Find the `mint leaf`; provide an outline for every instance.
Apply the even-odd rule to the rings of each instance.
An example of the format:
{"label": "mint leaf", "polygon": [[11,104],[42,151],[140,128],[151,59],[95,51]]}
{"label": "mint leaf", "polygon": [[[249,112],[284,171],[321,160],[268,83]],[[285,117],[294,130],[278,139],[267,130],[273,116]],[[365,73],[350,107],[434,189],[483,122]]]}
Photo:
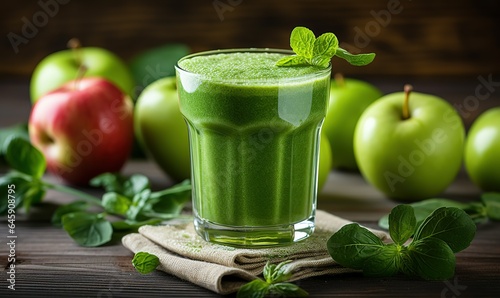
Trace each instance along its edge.
{"label": "mint leaf", "polygon": [[398,273],[400,267],[402,262],[401,255],[400,251],[401,247],[394,245],[387,245],[382,248],[375,254],[366,260],[363,265],[363,271],[364,275],[374,277],[383,277],[392,276]]}
{"label": "mint leaf", "polygon": [[476,226],[467,213],[460,209],[452,207],[441,207],[428,216],[419,227],[415,233],[413,240],[414,241],[422,240],[428,238],[435,238],[440,239],[449,245],[453,252],[458,252],[468,247],[475,236]]}
{"label": "mint leaf", "polygon": [[298,286],[294,284],[290,283],[279,283],[275,284],[272,284],[269,286],[268,293],[271,297],[308,297],[309,295],[306,291],[302,289]]}
{"label": "mint leaf", "polygon": [[269,287],[270,285],[266,282],[260,279],[256,279],[246,284],[241,287],[240,288],[237,293],[237,298],[260,298],[265,297],[265,296],[268,292]]}
{"label": "mint leaf", "polygon": [[408,248],[408,254],[412,263],[412,271],[420,277],[427,280],[445,280],[450,278],[454,275],[455,267],[455,257],[453,251],[447,244],[447,243],[437,238],[426,238],[424,239],[414,241]]}
{"label": "mint leaf", "polygon": [[286,265],[292,261],[290,260],[276,264],[272,264],[268,261],[263,269],[263,274],[265,281],[258,279],[252,281],[241,287],[237,293],[237,297],[263,297],[267,296],[274,297],[307,297],[308,293],[296,285],[284,282],[290,278],[292,274],[291,273]]}
{"label": "mint leaf", "polygon": [[[29,187],[29,182],[22,178],[11,173],[4,176],[0,177],[0,191],[5,197],[0,200],[0,215],[4,215],[8,214],[9,204],[13,201],[15,207],[13,208],[15,209],[22,204],[24,198],[24,194]],[[8,190],[13,189],[10,191]]]}
{"label": "mint leaf", "polygon": [[406,205],[399,205],[393,208],[389,216],[389,223],[390,227],[389,229],[390,235],[392,239],[396,244],[403,245],[413,234],[416,228],[416,218],[414,212],[413,207]]}
{"label": "mint leaf", "polygon": [[145,252],[139,252],[134,255],[132,262],[132,263],[136,270],[142,274],[147,274],[155,270],[160,263],[159,259],[156,255]]}
{"label": "mint leaf", "polygon": [[374,59],[376,55],[375,53],[361,54],[352,54],[347,51],[346,50],[339,47],[336,52],[335,55],[345,60],[351,64],[351,65],[358,66],[364,66],[371,63]]}
{"label": "mint leaf", "polygon": [[102,205],[107,212],[114,214],[121,215],[125,215],[127,212],[132,203],[132,201],[125,196],[119,194],[115,192],[108,192],[103,195],[102,200]]}
{"label": "mint leaf", "polygon": [[308,65],[317,66],[321,68],[327,68],[330,64],[331,58],[336,55],[346,60],[353,65],[360,66],[366,65],[372,62],[375,57],[375,53],[354,55],[343,49],[338,47],[339,43],[337,37],[332,33],[325,33],[316,38],[313,32],[307,28],[303,27],[297,27],[292,30],[290,38],[290,46],[297,55],[285,57],[276,62],[276,66],[283,66],[287,67],[294,66],[304,66]]}
{"label": "mint leaf", "polygon": [[179,215],[183,208],[185,204],[191,200],[191,188],[190,180],[184,180],[184,181],[169,188],[162,191],[156,192],[151,193],[148,203],[151,205],[151,210],[157,213],[161,213],[173,215]]}
{"label": "mint leaf", "polygon": [[325,33],[321,35],[314,41],[313,50],[313,57],[322,56],[329,57],[329,61],[335,54],[337,50],[338,46],[338,40],[336,36],[332,33]]}
{"label": "mint leaf", "polygon": [[101,245],[110,241],[112,236],[113,230],[111,223],[105,219],[103,215],[99,214],[94,214],[83,212],[74,212],[63,215],[62,220],[63,227],[75,242],[83,246],[92,246],[92,247]]}
{"label": "mint leaf", "polygon": [[4,144],[4,148],[5,158],[10,167],[20,172],[37,178],[41,178],[45,171],[46,167],[46,162],[42,153],[37,149],[27,140],[22,137],[14,135],[6,140]]}
{"label": "mint leaf", "polygon": [[277,283],[282,282],[287,280],[292,276],[291,272],[289,272],[287,267],[286,266],[287,264],[291,262],[291,260],[287,260],[289,261],[282,262],[276,265],[277,264],[271,264],[268,262],[265,266],[263,270],[263,275],[266,281],[267,282],[271,284],[273,283]]}
{"label": "mint leaf", "polygon": [[283,58],[282,58],[275,64],[278,66],[306,66],[311,64],[307,61],[307,59],[302,56],[298,56],[294,55],[292,56],[287,56]]}
{"label": "mint leaf", "polygon": [[76,201],[65,205],[61,206],[56,209],[56,210],[53,214],[51,219],[51,223],[55,226],[62,227],[62,217],[66,214],[75,212],[80,211],[85,211],[89,206],[89,204],[85,201]]}
{"label": "mint leaf", "polygon": [[290,41],[290,45],[293,51],[299,56],[306,58],[312,58],[313,54],[314,44],[316,39],[314,33],[309,29],[305,27],[296,27],[291,31]]}
{"label": "mint leaf", "polygon": [[135,174],[127,178],[117,173],[104,173],[95,177],[90,181],[90,185],[97,187],[102,187],[108,192],[115,192],[131,199],[137,194],[150,187],[149,179],[145,176],[141,174]]}
{"label": "mint leaf", "polygon": [[360,226],[356,223],[352,223],[344,226],[337,232],[331,236],[327,243],[327,248],[330,255],[334,260],[343,266],[355,269],[362,269],[366,260],[377,254],[383,249],[384,245],[380,239],[369,230]]}
{"label": "mint leaf", "polygon": [[416,230],[413,240],[408,246],[404,245],[415,229],[416,219],[411,206],[407,205],[399,205],[392,210],[389,216],[389,230],[395,244],[384,244],[372,233],[354,223],[344,226],[328,240],[327,247],[330,254],[335,261],[344,266],[355,269],[362,269],[364,274],[368,276],[391,276],[399,272],[403,273],[409,276],[417,276],[424,279],[433,280],[444,280],[453,276],[455,268],[455,253],[465,248],[470,244],[475,233],[475,224],[465,211],[452,207],[442,207],[431,213]]}
{"label": "mint leaf", "polygon": [[481,197],[481,201],[484,203],[486,210],[487,217],[493,220],[500,220],[500,193],[496,193],[490,192],[492,193],[484,193]]}

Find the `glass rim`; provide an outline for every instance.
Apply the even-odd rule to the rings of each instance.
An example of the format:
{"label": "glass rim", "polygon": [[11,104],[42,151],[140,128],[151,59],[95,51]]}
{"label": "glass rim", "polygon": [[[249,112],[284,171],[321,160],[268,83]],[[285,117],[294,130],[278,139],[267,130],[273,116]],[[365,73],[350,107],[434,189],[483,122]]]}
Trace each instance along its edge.
{"label": "glass rim", "polygon": [[328,66],[329,67],[319,69],[311,73],[290,77],[264,79],[260,78],[250,79],[225,79],[209,78],[204,75],[184,69],[179,64],[181,61],[195,57],[202,56],[206,56],[218,54],[235,53],[275,53],[295,55],[294,54],[293,50],[272,48],[232,48],[230,49],[220,49],[204,51],[189,54],[181,58],[176,62],[175,67],[176,70],[208,82],[242,85],[246,85],[260,83],[265,84],[294,82],[314,79],[322,76],[328,73],[331,75],[331,61]]}

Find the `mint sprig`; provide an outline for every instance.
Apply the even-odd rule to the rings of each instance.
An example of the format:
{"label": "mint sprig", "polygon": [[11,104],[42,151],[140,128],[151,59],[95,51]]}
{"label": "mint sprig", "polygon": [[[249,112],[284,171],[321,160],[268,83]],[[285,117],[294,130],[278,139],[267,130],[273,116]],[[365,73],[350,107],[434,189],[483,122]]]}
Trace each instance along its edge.
{"label": "mint sprig", "polygon": [[284,282],[290,278],[292,274],[288,271],[287,264],[291,262],[290,260],[276,264],[270,264],[268,261],[263,270],[263,275],[265,280],[260,279],[256,279],[246,284],[240,288],[237,294],[237,298],[274,297],[307,297],[308,293],[295,284]]}
{"label": "mint sprig", "polygon": [[[181,212],[185,204],[191,199],[191,185],[189,180],[160,191],[152,191],[149,180],[145,175],[137,174],[127,177],[114,173],[104,173],[91,180],[91,185],[102,187],[106,190],[102,199],[65,185],[55,184],[44,180],[44,174],[47,164],[43,154],[24,137],[16,134],[6,137],[0,150],[11,170],[5,175],[0,178],[0,191],[7,194],[10,188],[15,188],[15,199],[13,203],[16,209],[23,207],[28,214],[32,205],[41,202],[48,190],[63,192],[79,198],[80,200],[58,207],[52,217],[52,222],[55,226],[62,227],[74,241],[83,246],[100,246],[112,240],[114,232],[131,232],[143,225],[157,224],[162,221],[182,217]],[[7,200],[0,200],[0,216],[16,211],[8,208]]]}
{"label": "mint sprig", "polygon": [[[394,243],[385,244],[369,230],[354,223],[344,226],[328,240],[327,245],[329,253],[334,260],[346,267],[363,270],[364,274],[368,276],[386,277],[401,273],[411,276],[416,276],[428,280],[444,280],[452,277],[455,270],[455,258],[454,254],[468,247],[475,236],[476,228],[475,224],[464,210],[454,207],[442,207],[435,210],[417,227],[417,221],[413,207],[409,205],[399,205],[392,210],[389,216],[389,232]],[[408,244],[409,240],[413,234],[413,240]]]}
{"label": "mint sprig", "polygon": [[373,61],[375,57],[375,53],[361,54],[352,54],[344,49],[339,47],[339,43],[337,37],[332,33],[325,33],[316,38],[313,32],[309,28],[299,26],[293,29],[290,38],[290,46],[297,55],[288,56],[281,59],[275,64],[278,66],[305,66],[310,65],[325,68],[329,65],[331,58],[335,55],[345,60],[351,64],[357,66],[367,65]]}

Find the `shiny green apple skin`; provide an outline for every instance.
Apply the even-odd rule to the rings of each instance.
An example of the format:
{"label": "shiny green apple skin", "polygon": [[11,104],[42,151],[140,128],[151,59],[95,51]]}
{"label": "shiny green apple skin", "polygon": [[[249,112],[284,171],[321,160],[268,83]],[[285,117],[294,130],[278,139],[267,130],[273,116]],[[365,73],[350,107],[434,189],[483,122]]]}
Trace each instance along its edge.
{"label": "shiny green apple skin", "polygon": [[175,77],[168,77],[157,80],[145,88],[138,98],[136,104],[134,118],[134,128],[136,137],[148,156],[150,156],[159,166],[162,170],[175,180],[180,181],[184,179],[190,178],[190,159],[187,126],[179,108]]}
{"label": "shiny green apple skin", "polygon": [[465,165],[469,176],[474,183],[484,191],[495,192],[500,192],[500,106],[489,110],[480,115],[473,123],[469,131],[466,142],[465,151]]}
{"label": "shiny green apple skin", "polygon": [[411,93],[409,103],[410,118],[403,120],[402,111],[404,96],[403,91],[384,96],[368,107],[361,117],[356,127],[354,141],[355,156],[361,172],[366,180],[389,197],[402,201],[413,201],[429,198],[439,194],[446,189],[456,176],[462,164],[465,132],[461,118],[452,106],[444,100],[435,96],[415,92]]}
{"label": "shiny green apple skin", "polygon": [[[35,103],[40,97],[49,92],[76,78],[79,71],[79,65],[77,61],[77,56],[74,50],[65,50],[53,53],[44,58],[36,67],[32,75],[30,85],[30,95],[32,103]],[[135,83],[130,71],[125,63],[117,56],[113,53],[103,48],[91,47],[79,48],[82,63],[87,67],[83,77],[101,77],[106,79],[113,83],[123,92],[133,97],[135,90]]]}
{"label": "shiny green apple skin", "polygon": [[366,108],[377,99],[382,96],[382,92],[374,86],[364,81],[348,78],[344,78],[343,83],[339,83],[335,80],[332,80],[330,94],[329,106],[323,127],[323,131],[329,140],[332,153],[332,167],[336,169],[352,171],[357,171],[358,167],[355,158],[353,146],[354,132],[358,119]]}

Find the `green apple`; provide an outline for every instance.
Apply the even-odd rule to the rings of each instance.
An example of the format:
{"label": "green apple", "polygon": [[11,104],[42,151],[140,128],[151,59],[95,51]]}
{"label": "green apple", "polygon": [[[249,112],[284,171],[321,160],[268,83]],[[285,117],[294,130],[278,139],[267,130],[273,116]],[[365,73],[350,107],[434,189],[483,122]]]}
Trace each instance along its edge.
{"label": "green apple", "polygon": [[175,76],[175,65],[179,59],[189,54],[190,50],[185,44],[167,44],[165,45],[153,48],[141,53],[132,59],[129,65],[133,76],[140,89],[141,90],[153,82],[161,78],[166,77]]}
{"label": "green apple", "polygon": [[462,162],[465,135],[465,131],[461,118],[452,106],[443,99],[432,95],[417,93],[410,94],[411,86],[407,85],[405,91],[391,94],[384,96],[368,107],[360,118],[355,130],[354,143],[355,156],[360,170],[367,181],[391,198],[408,201],[424,199],[437,195],[447,188],[457,175]]}
{"label": "green apple", "polygon": [[149,156],[158,164],[161,169],[174,179],[179,181],[190,177],[190,162],[188,136],[187,126],[179,108],[175,77],[166,77],[158,80],[146,87],[137,99],[134,117],[134,128],[137,139],[148,156]]}
{"label": "green apple", "polygon": [[469,131],[466,142],[465,149],[465,166],[470,177],[473,182],[484,191],[489,191],[500,192],[500,106],[489,110],[479,116],[474,122]]}
{"label": "green apple", "polygon": [[358,169],[355,158],[353,146],[354,132],[358,119],[366,108],[377,99],[382,96],[382,92],[374,86],[366,82],[354,79],[346,78],[344,79],[341,75],[337,74],[331,84],[329,107],[327,113],[323,126],[323,130],[329,141],[331,146],[332,156],[332,167],[338,169],[355,171]]}
{"label": "green apple", "polygon": [[101,77],[106,79],[115,84],[123,93],[133,96],[135,92],[135,84],[132,76],[126,64],[117,56],[111,52],[105,49],[96,47],[85,47],[65,50],[53,53],[44,58],[36,67],[32,75],[30,85],[30,91],[31,101],[34,103],[43,95],[61,86],[65,83],[75,79],[83,64],[86,69],[83,77]]}
{"label": "green apple", "polygon": [[322,133],[320,144],[320,157],[318,173],[318,193],[322,189],[326,182],[331,168],[332,156],[330,145],[327,137]]}

